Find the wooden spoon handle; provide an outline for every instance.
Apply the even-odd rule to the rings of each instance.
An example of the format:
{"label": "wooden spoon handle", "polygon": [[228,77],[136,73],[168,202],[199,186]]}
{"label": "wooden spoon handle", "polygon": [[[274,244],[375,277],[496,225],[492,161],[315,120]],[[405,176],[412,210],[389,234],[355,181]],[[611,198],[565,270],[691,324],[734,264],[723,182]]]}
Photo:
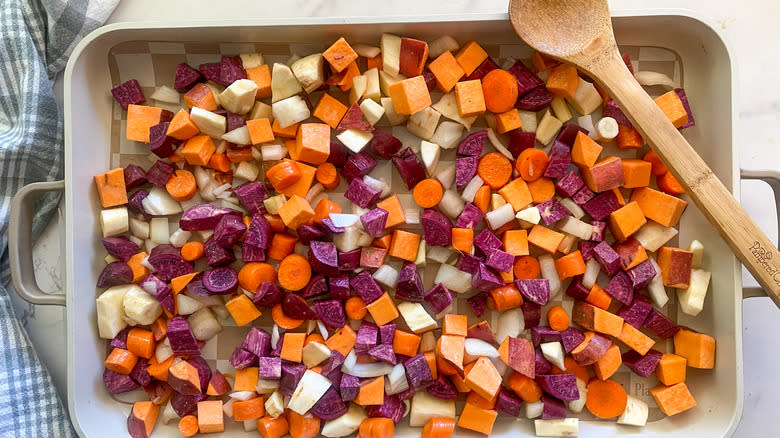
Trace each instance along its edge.
{"label": "wooden spoon handle", "polygon": [[589,69],[599,80],[671,172],[700,210],[704,214],[774,302],[780,308],[780,252],[747,214],[733,196],[638,83],[628,70],[616,49],[603,53],[599,62],[590,65]]}

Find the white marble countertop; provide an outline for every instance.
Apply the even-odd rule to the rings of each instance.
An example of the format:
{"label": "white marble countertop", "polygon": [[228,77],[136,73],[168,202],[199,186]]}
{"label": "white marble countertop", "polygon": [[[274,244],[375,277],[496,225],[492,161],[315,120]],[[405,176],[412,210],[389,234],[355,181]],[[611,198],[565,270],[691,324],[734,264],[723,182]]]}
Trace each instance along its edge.
{"label": "white marble countertop", "polygon": [[[766,0],[745,0],[738,2],[723,0],[611,0],[610,7],[618,9],[661,8],[685,8],[693,10],[720,25],[733,51],[732,56],[738,71],[736,86],[738,93],[737,106],[739,117],[736,128],[742,168],[754,170],[780,169],[777,129],[780,124],[780,57],[772,56],[780,39],[780,28],[776,21],[780,14],[780,3]],[[290,0],[279,2],[268,2],[253,0],[232,0],[215,7],[214,1],[196,0],[181,1],[125,0],[118,6],[108,23],[156,21],[176,18],[229,18],[239,16],[277,17],[417,15],[486,12],[506,13],[508,0],[397,0],[382,2],[351,0]],[[745,300],[743,313],[745,402],[743,417],[735,437],[767,436],[765,426],[768,419],[772,418],[780,401],[780,380],[776,371],[780,366],[780,350],[774,334],[780,331],[780,312],[767,297]],[[40,356],[49,368],[61,395],[66,393],[64,308],[33,306],[23,302],[12,293],[18,314],[23,319]],[[61,291],[63,283],[59,263],[60,248],[58,221],[54,220],[34,248],[37,280],[42,289],[53,292]],[[775,207],[769,186],[761,182],[750,181],[742,184],[742,203],[751,215],[772,239],[777,240]],[[756,284],[747,274],[744,281],[746,286]]]}

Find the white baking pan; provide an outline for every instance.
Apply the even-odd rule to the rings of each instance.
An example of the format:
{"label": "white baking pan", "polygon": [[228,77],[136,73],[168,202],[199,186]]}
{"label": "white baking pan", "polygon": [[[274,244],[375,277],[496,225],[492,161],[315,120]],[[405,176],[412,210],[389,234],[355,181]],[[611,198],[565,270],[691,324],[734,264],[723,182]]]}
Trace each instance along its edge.
{"label": "white baking pan", "polygon": [[[124,436],[129,405],[108,395],[101,378],[107,343],[98,337],[95,321],[95,281],[102,268],[104,250],[100,244],[99,205],[92,176],[111,167],[117,157],[111,157],[117,146],[113,103],[107,91],[113,86],[108,64],[112,48],[129,41],[164,43],[156,47],[164,51],[183,42],[208,43],[253,43],[262,54],[264,45],[277,47],[291,42],[324,44],[344,35],[349,41],[376,43],[383,31],[429,40],[447,33],[462,41],[473,40],[490,45],[521,45],[505,15],[477,15],[327,19],[205,21],[180,23],[173,21],[155,23],[110,25],[93,32],[76,47],[65,73],[65,181],[30,185],[18,193],[13,203],[10,251],[16,289],[29,302],[67,306],[68,372],[68,407],[76,430],[84,437]],[[701,316],[694,318],[678,313],[677,322],[713,335],[718,340],[715,370],[689,370],[689,384],[699,406],[675,417],[659,419],[640,429],[617,425],[612,421],[582,421],[580,436],[633,435],[675,437],[718,437],[731,435],[738,423],[743,407],[742,363],[742,289],[739,263],[707,221],[692,204],[681,219],[679,241],[684,245],[696,238],[706,247],[704,264],[713,272],[711,291]],[[654,48],[665,48],[676,54],[681,79],[694,109],[697,125],[685,131],[686,137],[726,186],[738,197],[740,176],[736,159],[734,93],[734,65],[718,29],[685,11],[654,10],[648,11],[613,11],[616,39],[621,46],[642,47],[651,59]],[[47,295],[35,286],[30,249],[30,219],[35,198],[43,191],[65,189],[65,264],[66,290],[64,295]],[[496,436],[508,437],[517,434],[534,434],[531,420],[502,418],[493,430]],[[625,380],[628,392],[646,399],[655,380]],[[154,436],[180,436],[173,425],[157,426]],[[419,429],[397,428],[398,436],[419,436]],[[241,428],[233,425],[223,436],[245,436]],[[770,174],[754,173],[748,176],[769,180]],[[459,428],[457,435],[467,434]]]}

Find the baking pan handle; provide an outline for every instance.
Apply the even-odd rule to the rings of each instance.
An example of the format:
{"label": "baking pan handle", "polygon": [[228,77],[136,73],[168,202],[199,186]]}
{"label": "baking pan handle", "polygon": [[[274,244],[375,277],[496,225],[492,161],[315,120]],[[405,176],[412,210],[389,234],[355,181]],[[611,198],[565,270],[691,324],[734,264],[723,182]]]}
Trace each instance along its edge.
{"label": "baking pan handle", "polygon": [[64,180],[58,181],[33,183],[25,186],[13,197],[11,205],[9,227],[9,258],[11,269],[11,273],[16,292],[23,299],[33,304],[66,306],[65,294],[50,294],[43,291],[38,287],[35,278],[32,254],[32,221],[34,214],[35,203],[42,194],[50,191],[61,190],[65,188]]}
{"label": "baking pan handle", "polygon": [[[775,204],[777,210],[778,228],[778,236],[780,239],[780,172],[776,171],[746,170],[742,169],[741,172],[741,179],[757,180],[761,180],[769,184],[773,191],[774,192]],[[743,289],[743,298],[758,297],[766,296],[766,294],[761,287],[747,287]]]}

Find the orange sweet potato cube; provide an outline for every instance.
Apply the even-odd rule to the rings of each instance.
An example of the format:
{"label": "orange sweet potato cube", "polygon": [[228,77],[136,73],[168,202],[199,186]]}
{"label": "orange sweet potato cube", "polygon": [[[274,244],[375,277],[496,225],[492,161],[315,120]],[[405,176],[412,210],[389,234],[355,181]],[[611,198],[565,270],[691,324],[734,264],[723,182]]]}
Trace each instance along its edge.
{"label": "orange sweet potato cube", "polygon": [[561,96],[569,99],[573,98],[579,85],[579,77],[575,67],[567,64],[562,64],[552,69],[546,84],[546,89],[556,96]]}
{"label": "orange sweet potato cube", "polygon": [[188,139],[181,150],[181,153],[187,163],[193,165],[206,166],[208,163],[211,157],[216,151],[216,147],[211,139],[208,135],[198,135]]}
{"label": "orange sweet potato cube", "polygon": [[672,90],[654,99],[655,102],[664,113],[669,120],[677,128],[679,128],[687,123],[688,123],[688,114],[678,94],[673,90]]}
{"label": "orange sweet potato cube", "polygon": [[445,335],[450,335],[461,336],[465,337],[467,334],[467,328],[468,328],[466,315],[454,314],[446,314],[444,317],[442,332]]}
{"label": "orange sweet potato cube", "polygon": [[336,129],[339,123],[346,113],[348,109],[343,103],[326,93],[321,98],[313,112],[313,116],[325,123],[332,128]]}
{"label": "orange sweet potato cube", "polygon": [[572,162],[578,165],[586,167],[593,167],[598,159],[603,147],[582,132],[578,132],[575,139],[571,152]]}
{"label": "orange sweet potato cube", "polygon": [[200,132],[198,127],[193,123],[187,110],[181,108],[175,115],[171,121],[166,132],[166,135],[179,140],[186,140],[196,135]]}
{"label": "orange sweet potato cube", "polygon": [[481,82],[481,80],[459,81],[455,86],[455,95],[459,113],[463,117],[469,117],[481,114],[486,111],[486,107]]}
{"label": "orange sweet potato cube", "polygon": [[250,299],[245,294],[240,294],[233,298],[225,304],[226,307],[238,326],[246,325],[261,316],[261,313]]}
{"label": "orange sweet potato cube", "polygon": [[624,322],[621,333],[618,337],[619,340],[632,349],[642,355],[645,355],[652,347],[656,343],[653,339],[641,332],[640,330],[629,324]]}
{"label": "orange sweet potato cube", "polygon": [[643,213],[639,206],[636,202],[629,202],[624,206],[610,214],[608,218],[608,224],[612,233],[618,241],[624,241],[630,236],[637,231],[647,222]]}
{"label": "orange sweet potato cube", "polygon": [[328,48],[322,55],[336,72],[340,72],[349,66],[354,61],[358,58],[357,54],[342,36]]}
{"label": "orange sweet potato cube", "polygon": [[430,63],[428,67],[431,72],[434,76],[437,86],[441,91],[446,93],[450,92],[457,82],[464,76],[464,72],[450,51],[446,51]]}
{"label": "orange sweet potato cube", "polygon": [[314,211],[306,199],[297,195],[293,195],[280,207],[278,212],[282,220],[287,227],[294,230],[300,226],[310,221],[314,216]]}
{"label": "orange sweet potato cube", "polygon": [[713,337],[702,333],[698,333],[688,329],[682,328],[674,335],[674,353],[687,359],[687,365],[693,368],[704,369],[710,369],[714,368],[715,362],[716,341]]}
{"label": "orange sweet potato cube", "polygon": [[514,256],[520,256],[529,255],[528,240],[527,230],[507,230],[503,236],[503,250],[508,253]]}
{"label": "orange sweet potato cube", "polygon": [[511,204],[515,212],[525,208],[533,202],[533,197],[527,183],[522,178],[518,177],[510,182],[497,191],[507,202]]}
{"label": "orange sweet potato cube", "polygon": [[496,396],[501,386],[502,378],[493,364],[488,358],[483,356],[479,358],[471,369],[466,375],[465,381],[467,386],[484,398],[489,400]]}
{"label": "orange sweet potato cube", "polygon": [[126,136],[127,140],[149,143],[149,129],[153,126],[165,121],[171,120],[173,114],[169,111],[160,108],[149,106],[129,104],[127,112],[126,131]]}
{"label": "orange sweet potato cube", "polygon": [[649,161],[638,159],[622,159],[622,163],[624,176],[623,188],[636,188],[649,186],[650,182],[652,165]]}
{"label": "orange sweet potato cube", "polygon": [[253,391],[256,387],[259,375],[259,371],[258,367],[250,367],[242,369],[236,370],[233,391]]}
{"label": "orange sweet potato cube", "polygon": [[126,204],[128,201],[123,168],[117,168],[101,174],[95,175],[95,180],[101,205],[105,208]]}
{"label": "orange sweet potato cube", "polygon": [[390,256],[396,257],[407,261],[414,262],[418,253],[418,249],[421,239],[421,235],[401,230],[394,230],[390,248],[388,252]]}
{"label": "orange sweet potato cube", "polygon": [[266,118],[262,118],[247,120],[246,124],[249,131],[251,141],[255,145],[272,141],[274,140],[274,134],[272,130],[270,121]]}
{"label": "orange sweet potato cube", "polygon": [[272,130],[275,136],[292,139],[295,139],[297,135],[298,129],[299,124],[298,123],[282,128],[279,124],[278,119],[274,119],[272,126]]}
{"label": "orange sweet potato cube", "polygon": [[404,224],[406,221],[405,214],[396,193],[387,198],[377,203],[377,207],[388,211],[388,215],[385,227],[388,229],[397,225]]}
{"label": "orange sweet potato cube", "polygon": [[496,125],[496,129],[499,134],[502,134],[522,127],[522,121],[520,118],[518,110],[515,108],[513,108],[508,111],[495,115]]}
{"label": "orange sweet potato cube", "polygon": [[457,425],[462,428],[481,433],[485,435],[490,435],[496,419],[498,415],[497,411],[493,409],[486,409],[467,402],[464,406],[458,419]]}
{"label": "orange sweet potato cube", "polygon": [[389,86],[388,89],[396,113],[404,115],[412,115],[425,108],[431,105],[431,98],[423,76],[417,76],[412,78],[401,80]]}
{"label": "orange sweet potato cube", "polygon": [[197,403],[198,432],[203,433],[219,433],[224,432],[223,402],[220,400],[211,400],[207,401],[202,401]]}
{"label": "orange sweet potato cube", "polygon": [[686,250],[664,246],[657,251],[657,262],[661,270],[663,285],[683,289],[687,289],[690,283],[691,272],[693,257],[693,252]]}
{"label": "orange sweet potato cube", "polygon": [[675,354],[665,353],[662,356],[656,368],[655,374],[658,379],[663,385],[670,386],[684,382],[686,378],[686,374],[687,360],[683,357]]}
{"label": "orange sweet potato cube", "polygon": [[322,123],[303,123],[299,125],[298,132],[296,139],[296,154],[299,160],[312,164],[318,165],[324,163],[328,159],[330,152],[330,127]]}
{"label": "orange sweet potato cube", "polygon": [[678,222],[687,205],[686,201],[676,197],[648,187],[641,187],[633,190],[631,194],[630,201],[637,202],[645,217],[667,227],[675,226]]}
{"label": "orange sweet potato cube", "polygon": [[482,63],[488,56],[487,52],[478,44],[474,41],[470,41],[463,46],[461,48],[455,56],[457,62],[464,72],[466,76],[471,75]]}
{"label": "orange sweet potato cube", "polygon": [[399,315],[397,308],[387,292],[384,292],[380,297],[366,306],[367,310],[374,320],[377,325],[384,325],[396,319]]}
{"label": "orange sweet potato cube", "polygon": [[558,247],[565,236],[563,234],[538,224],[533,226],[529,235],[528,236],[528,242],[552,254],[556,253]]}
{"label": "orange sweet potato cube", "polygon": [[660,411],[669,416],[675,415],[696,406],[696,402],[685,383],[681,382],[671,386],[665,386],[661,385],[654,388],[650,389],[650,393],[653,397]]}
{"label": "orange sweet potato cube", "polygon": [[621,149],[638,149],[642,147],[643,141],[641,135],[635,128],[622,125],[618,125],[617,145]]}
{"label": "orange sweet potato cube", "polygon": [[306,333],[298,333],[288,332],[284,334],[282,348],[280,354],[281,359],[293,362],[300,363],[302,360],[302,351],[305,343]]}
{"label": "orange sweet potato cube", "polygon": [[266,64],[246,69],[247,78],[253,81],[257,86],[256,98],[259,99],[268,98],[272,96],[271,83],[271,73],[269,65]]}
{"label": "orange sweet potato cube", "polygon": [[283,195],[290,197],[296,195],[304,199],[314,180],[316,172],[316,168],[308,165],[301,162],[297,162],[298,167],[302,174],[300,179],[292,185],[280,191]]}

